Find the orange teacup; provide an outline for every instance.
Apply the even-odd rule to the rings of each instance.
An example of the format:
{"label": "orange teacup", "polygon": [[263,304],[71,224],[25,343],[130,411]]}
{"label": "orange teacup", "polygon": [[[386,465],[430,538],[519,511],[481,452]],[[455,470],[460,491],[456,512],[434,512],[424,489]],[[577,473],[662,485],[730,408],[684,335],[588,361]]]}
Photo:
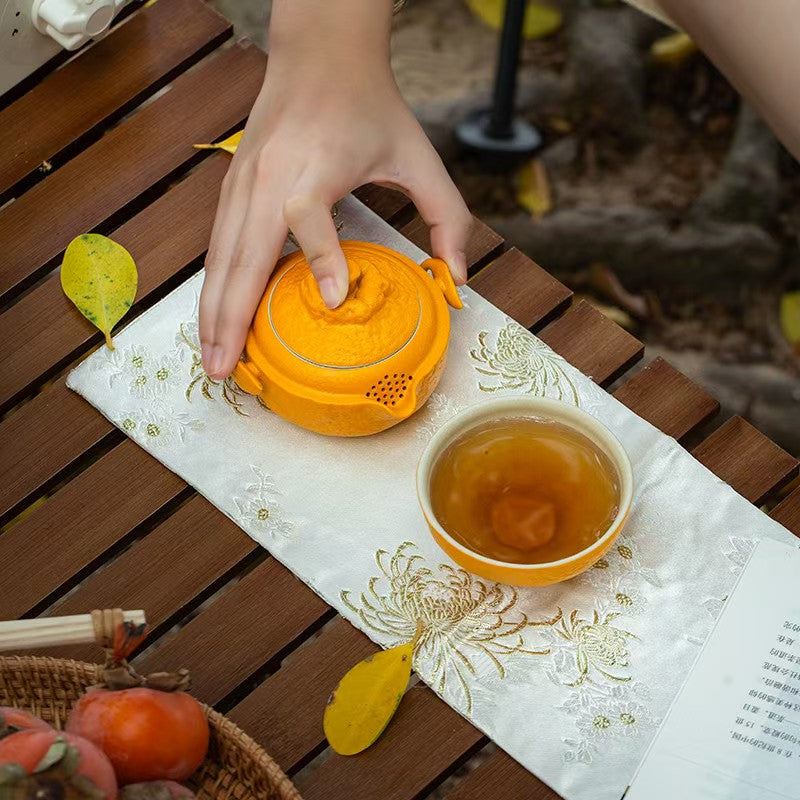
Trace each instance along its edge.
{"label": "orange teacup", "polygon": [[[631,465],[627,455],[616,437],[592,416],[571,405],[552,400],[527,396],[516,396],[492,400],[466,410],[449,421],[434,435],[422,455],[417,472],[417,490],[421,508],[435,540],[461,566],[478,575],[498,582],[516,585],[546,585],[569,579],[590,567],[606,553],[621,530],[630,511],[633,485]],[[566,555],[553,560],[538,560],[532,555],[530,563],[493,558],[469,546],[463,538],[447,530],[435,513],[431,487],[437,465],[453,444],[478,431],[485,431],[487,425],[521,420],[547,424],[553,423],[552,428],[578,435],[613,472],[614,483],[618,489],[616,513],[612,504],[596,530],[596,538],[584,547]],[[512,494],[494,510],[495,515],[513,534],[515,527],[508,515],[523,515],[518,528],[541,534],[550,522],[551,510],[535,498]],[[561,489],[570,484],[555,483]],[[548,537],[542,536],[542,541],[547,545]],[[504,557],[512,559],[507,551]]]}

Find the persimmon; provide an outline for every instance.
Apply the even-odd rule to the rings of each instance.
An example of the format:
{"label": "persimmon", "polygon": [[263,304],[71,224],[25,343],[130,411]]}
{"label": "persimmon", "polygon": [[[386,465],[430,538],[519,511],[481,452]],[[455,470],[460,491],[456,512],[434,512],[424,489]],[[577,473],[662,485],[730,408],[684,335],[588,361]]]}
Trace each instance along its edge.
{"label": "persimmon", "polygon": [[186,787],[174,781],[157,781],[125,785],[120,794],[119,800],[197,800],[196,795]]}
{"label": "persimmon", "polygon": [[99,688],[91,690],[78,700],[68,719],[66,729],[93,742],[109,757],[121,784],[163,780],[183,781],[187,779],[200,765],[205,758],[209,741],[209,728],[202,706],[185,691],[168,691],[140,686],[121,690]]}
{"label": "persimmon", "polygon": [[92,743],[79,736],[54,730],[29,729],[12,734],[0,740],[0,788],[8,789],[7,797],[46,797],[50,795],[38,793],[53,785],[61,786],[63,798],[90,798],[94,800],[116,800],[118,789],[113,767],[103,752]]}
{"label": "persimmon", "polygon": [[52,726],[30,712],[25,710],[11,707],[0,707],[0,739],[13,733],[28,729],[47,730],[52,730]]}

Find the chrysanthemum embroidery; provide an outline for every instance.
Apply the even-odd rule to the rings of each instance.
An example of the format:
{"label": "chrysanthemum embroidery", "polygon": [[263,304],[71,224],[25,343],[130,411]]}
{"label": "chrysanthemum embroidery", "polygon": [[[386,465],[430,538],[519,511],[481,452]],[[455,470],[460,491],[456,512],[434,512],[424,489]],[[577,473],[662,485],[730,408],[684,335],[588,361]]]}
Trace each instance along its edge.
{"label": "chrysanthemum embroidery", "polygon": [[[186,398],[190,403],[195,394],[199,393],[207,400],[215,400],[217,395],[237,414],[241,416],[250,416],[245,409],[246,400],[249,396],[238,386],[231,376],[221,381],[208,376],[203,368],[196,321],[187,323],[181,323],[176,339],[177,343],[187,348],[190,356],[189,373],[190,381],[185,391]],[[269,410],[260,397],[256,398],[258,405],[265,410]]]}
{"label": "chrysanthemum embroidery", "polygon": [[476,371],[491,381],[479,380],[479,388],[486,392],[505,390],[521,390],[538,396],[555,398],[579,406],[580,402],[576,387],[565,369],[565,363],[562,358],[516,323],[510,322],[498,331],[493,345],[488,331],[479,333],[479,347],[471,351]]}
{"label": "chrysanthemum embroidery", "polygon": [[281,494],[272,478],[257,466],[251,464],[250,468],[255,478],[255,482],[246,487],[244,497],[234,497],[234,502],[239,512],[240,520],[244,526],[259,532],[265,532],[272,536],[287,536],[292,533],[293,526],[291,522],[285,518],[280,507],[280,500]]}
{"label": "chrysanthemum embroidery", "polygon": [[[550,672],[550,677],[563,685],[571,687],[580,686],[586,682],[602,682],[607,681],[626,682],[631,680],[628,641],[637,637],[619,626],[616,620],[621,616],[621,612],[612,611],[600,612],[595,609],[589,619],[575,609],[568,617],[564,617],[546,633],[552,638],[553,659],[555,670]],[[628,595],[615,602],[624,608]]]}
{"label": "chrysanthemum embroidery", "polygon": [[535,622],[519,610],[517,592],[510,587],[484,583],[463,570],[442,563],[433,569],[426,565],[423,557],[414,552],[416,545],[405,541],[392,556],[382,549],[376,553],[376,563],[381,574],[370,579],[369,588],[355,600],[349,591],[341,591],[341,599],[366,628],[378,634],[383,644],[394,645],[413,639],[419,622],[423,628],[415,650],[415,666],[422,677],[441,693],[450,688],[452,697],[470,714],[473,702],[471,684],[481,672],[478,667],[492,666],[501,679],[505,677],[509,659],[519,655],[547,656],[549,649],[530,649],[526,644],[525,633],[532,626],[554,626],[560,619],[560,612],[550,619]]}

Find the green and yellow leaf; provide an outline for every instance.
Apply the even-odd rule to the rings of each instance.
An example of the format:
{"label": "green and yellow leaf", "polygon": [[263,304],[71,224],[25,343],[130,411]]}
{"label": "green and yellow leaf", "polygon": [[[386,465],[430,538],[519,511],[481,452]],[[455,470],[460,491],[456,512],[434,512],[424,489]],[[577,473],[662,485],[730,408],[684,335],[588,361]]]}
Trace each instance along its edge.
{"label": "green and yellow leaf", "polygon": [[82,234],[71,241],[66,250],[61,268],[61,282],[64,293],[87,319],[104,333],[108,348],[114,349],[111,337],[111,330],[129,310],[135,298],[137,285],[137,271],[133,258],[123,247],[107,237],[97,234]]}
{"label": "green and yellow leaf", "polygon": [[195,144],[192,146],[196,149],[220,149],[232,155],[235,153],[243,134],[243,130],[235,133],[229,137],[219,142],[210,144]]}
{"label": "green and yellow leaf", "polygon": [[368,748],[377,740],[392,718],[405,692],[411,675],[413,650],[417,639],[411,642],[374,654],[358,664],[346,673],[330,697],[324,715],[323,725],[325,734],[332,749],[340,755],[354,755]]}
{"label": "green and yellow leaf", "polygon": [[[543,38],[555,32],[561,27],[563,20],[562,13],[557,9],[542,3],[528,1],[523,26],[523,38],[528,39]],[[468,7],[486,25],[496,30],[501,29],[505,10],[505,0],[466,0]]]}

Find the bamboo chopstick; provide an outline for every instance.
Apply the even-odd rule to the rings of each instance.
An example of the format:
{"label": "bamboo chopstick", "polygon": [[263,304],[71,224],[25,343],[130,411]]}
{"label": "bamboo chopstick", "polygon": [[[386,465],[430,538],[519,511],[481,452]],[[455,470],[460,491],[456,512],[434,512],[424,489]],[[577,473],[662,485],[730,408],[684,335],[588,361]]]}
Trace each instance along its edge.
{"label": "bamboo chopstick", "polygon": [[[29,649],[50,646],[97,642],[97,628],[92,614],[77,615],[9,621],[0,622],[0,652]],[[122,620],[138,625],[144,625],[146,621],[143,610],[121,611]]]}

